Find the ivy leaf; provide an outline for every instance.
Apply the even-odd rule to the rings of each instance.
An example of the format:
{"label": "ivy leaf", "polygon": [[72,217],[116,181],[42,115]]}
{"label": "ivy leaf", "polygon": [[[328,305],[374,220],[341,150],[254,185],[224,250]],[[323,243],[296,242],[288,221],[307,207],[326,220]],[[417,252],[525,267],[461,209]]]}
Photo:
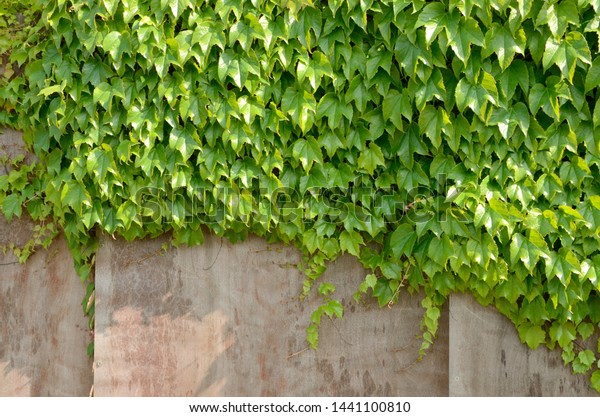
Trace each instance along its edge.
{"label": "ivy leaf", "polygon": [[416,124],[412,123],[410,127],[406,131],[399,140],[399,145],[397,153],[401,161],[406,168],[411,169],[413,168],[415,154],[426,155],[429,151],[419,136],[419,128]]}
{"label": "ivy leaf", "polygon": [[476,20],[472,18],[467,18],[461,17],[460,19],[454,18],[449,20],[446,28],[448,36],[448,43],[456,55],[463,63],[467,64],[471,51],[471,45],[483,46],[484,40],[484,36]]}
{"label": "ivy leaf", "polygon": [[93,97],[93,101],[100,104],[105,110],[110,110],[110,102],[112,98],[113,94],[111,86],[107,82],[102,82],[94,88]]}
{"label": "ivy leaf", "polygon": [[366,69],[366,73],[367,79],[371,80],[375,78],[377,71],[381,68],[389,74],[391,74],[391,70],[392,60],[393,56],[391,52],[383,48],[378,48],[367,57]]}
{"label": "ivy leaf", "polygon": [[600,57],[596,57],[593,62],[587,73],[585,81],[585,91],[586,93],[594,88],[600,86]]}
{"label": "ivy leaf", "polygon": [[197,142],[192,136],[187,129],[176,128],[172,130],[169,139],[169,147],[178,151],[182,156],[184,162],[188,160],[191,156],[195,150],[199,150],[201,148]]}
{"label": "ivy leaf", "polygon": [[430,105],[427,105],[424,110],[420,113],[418,122],[420,130],[428,137],[435,148],[439,148],[442,140],[441,135],[442,129],[451,124],[447,112],[442,108],[436,108]]}
{"label": "ivy leaf", "polygon": [[537,325],[533,325],[529,323],[524,323],[518,327],[519,334],[521,341],[527,344],[531,349],[535,349],[541,344],[545,342],[546,334],[542,328]]}
{"label": "ivy leaf", "polygon": [[390,246],[395,258],[399,259],[403,255],[409,258],[412,254],[413,248],[417,238],[416,232],[412,226],[408,224],[402,224],[396,228],[392,234],[390,240]]}
{"label": "ivy leaf", "polygon": [[422,9],[417,18],[415,25],[415,29],[425,25],[425,38],[427,43],[430,44],[445,27],[447,24],[447,18],[448,12],[445,5],[440,2],[433,2],[428,4]]}
{"label": "ivy leaf", "polygon": [[481,84],[474,85],[464,78],[460,80],[456,87],[456,102],[458,109],[462,112],[467,106],[484,121],[486,119],[485,115],[487,111],[487,103],[496,104],[498,98],[497,93],[497,89],[494,78],[488,72],[483,72]]}
{"label": "ivy leaf", "polygon": [[573,364],[574,373],[584,373],[590,370],[595,361],[595,355],[590,349],[586,349],[580,352],[579,352]]}
{"label": "ivy leaf", "polygon": [[546,263],[545,272],[549,279],[555,276],[566,286],[572,272],[578,271],[579,265],[577,259],[571,251],[567,251],[566,254],[556,254],[551,251],[546,259]]}
{"label": "ivy leaf", "polygon": [[543,57],[543,67],[546,69],[555,64],[561,71],[564,77],[572,83],[575,70],[578,61],[591,65],[591,54],[585,37],[580,32],[571,32],[562,40],[558,41],[552,38],[548,39],[546,43],[545,50]]}
{"label": "ivy leaf", "polygon": [[192,45],[199,45],[203,53],[207,54],[213,45],[223,49],[225,45],[225,36],[222,23],[216,19],[216,21],[202,20],[197,23],[192,35],[192,39],[191,41]]}
{"label": "ivy leaf", "polygon": [[399,91],[393,89],[388,92],[383,101],[382,112],[384,120],[388,120],[392,122],[396,128],[403,130],[402,116],[406,117],[407,121],[412,119],[412,106],[409,98],[407,94],[398,92]]}
{"label": "ivy leaf", "polygon": [[576,337],[576,333],[575,326],[570,322],[560,323],[555,321],[549,329],[549,335],[551,339],[558,342],[560,346],[564,348],[572,342]]}
{"label": "ivy leaf", "polygon": [[101,0],[104,5],[110,17],[113,17],[118,6],[119,2],[120,1],[114,0]]}
{"label": "ivy leaf", "polygon": [[17,194],[7,194],[2,201],[2,210],[8,222],[10,222],[13,216],[20,217],[22,213],[22,202],[20,196]]}
{"label": "ivy leaf", "polygon": [[322,97],[317,106],[316,111],[316,115],[317,119],[321,119],[326,116],[328,120],[328,125],[332,130],[341,123],[343,116],[349,121],[352,121],[353,112],[352,107],[340,101],[336,95],[332,93],[329,93]]}
{"label": "ivy leaf", "polygon": [[322,152],[319,145],[313,137],[306,139],[301,139],[297,140],[293,147],[292,154],[295,159],[300,161],[305,172],[308,174],[314,163],[321,165],[323,162]]}
{"label": "ivy leaf", "polygon": [[71,207],[77,214],[81,215],[83,205],[91,206],[91,202],[88,194],[82,184],[74,180],[70,180],[64,184],[61,193],[61,197],[62,203],[66,206]]}
{"label": "ivy leaf", "polygon": [[600,392],[600,370],[597,370],[592,373],[591,380],[592,388],[599,392]]}
{"label": "ivy leaf", "polygon": [[496,23],[492,27],[485,35],[485,43],[483,55],[484,58],[488,56],[492,53],[495,53],[498,59],[501,69],[504,70],[512,63],[515,53],[523,54],[525,49],[526,41],[525,33],[523,29],[518,29],[514,34],[505,26],[500,25]]}
{"label": "ivy leaf", "polygon": [[345,251],[353,255],[358,257],[360,253],[360,246],[364,245],[364,241],[362,237],[359,232],[353,230],[349,231],[345,230],[340,234],[340,248]]}
{"label": "ivy leaf", "polygon": [[86,167],[89,174],[94,176],[102,182],[104,182],[109,168],[111,165],[111,159],[107,151],[99,148],[94,148],[88,155],[86,163]]}
{"label": "ivy leaf", "polygon": [[349,85],[346,91],[345,97],[346,103],[351,103],[349,102],[354,101],[357,109],[360,113],[364,113],[366,108],[367,103],[372,99],[371,95],[364,82],[364,80],[361,75],[356,75],[352,80]]}
{"label": "ivy leaf", "polygon": [[379,166],[386,166],[385,159],[382,152],[380,147],[373,142],[369,143],[369,147],[362,152],[358,159],[358,166],[363,169],[367,171],[369,175],[373,175],[375,170]]}
{"label": "ivy leaf", "polygon": [[579,14],[577,5],[573,1],[568,0],[558,3],[549,5],[548,7],[542,7],[535,22],[536,25],[547,24],[554,37],[562,37],[567,28],[569,23],[578,26],[579,24]]}
{"label": "ivy leaf", "polygon": [[282,98],[282,111],[290,115],[295,124],[299,126],[303,132],[308,131],[314,123],[316,108],[316,101],[313,95],[304,90],[297,90],[291,87],[289,87]]}
{"label": "ivy leaf", "polygon": [[529,92],[529,106],[531,114],[535,116],[540,108],[548,115],[557,119],[560,119],[560,107],[558,97],[555,93],[545,86],[536,83]]}
{"label": "ivy leaf", "polygon": [[123,53],[131,54],[130,48],[130,44],[128,38],[117,31],[114,31],[107,34],[104,38],[102,44],[104,51],[109,53],[114,61],[120,61]]}
{"label": "ivy leaf", "polygon": [[454,246],[449,238],[445,233],[442,237],[434,237],[431,241],[429,245],[428,252],[428,256],[434,261],[438,264],[445,267],[449,258],[457,256],[455,251]]}
{"label": "ivy leaf", "polygon": [[218,74],[219,80],[223,82],[226,76],[230,77],[238,88],[242,88],[245,84],[248,76],[248,71],[246,66],[244,66],[240,57],[230,50],[227,50],[220,55],[218,67]]}

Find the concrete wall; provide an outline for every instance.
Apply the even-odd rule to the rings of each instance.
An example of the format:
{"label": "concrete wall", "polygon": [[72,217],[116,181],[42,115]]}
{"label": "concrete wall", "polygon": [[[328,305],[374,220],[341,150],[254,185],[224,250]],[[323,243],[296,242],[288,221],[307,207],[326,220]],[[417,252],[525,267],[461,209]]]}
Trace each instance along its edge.
{"label": "concrete wall", "polygon": [[580,375],[572,375],[570,369],[564,366],[559,350],[550,351],[544,345],[533,351],[521,343],[516,329],[512,323],[492,307],[482,307],[470,295],[456,294],[450,300],[449,392],[450,396],[585,396],[598,395],[591,389],[588,377]]}
{"label": "concrete wall", "polygon": [[405,297],[393,310],[384,312],[372,304],[356,305],[351,297],[365,273],[353,258],[342,258],[330,267],[323,279],[337,285],[347,313],[343,320],[327,321],[322,325],[320,349],[316,351],[306,349],[305,331],[310,313],[318,304],[317,298],[299,302],[303,276],[295,266],[301,257],[293,248],[271,244],[254,237],[242,244],[233,245],[214,236],[207,236],[203,247],[171,249],[161,253],[162,239],[132,243],[104,237],[97,260],[96,281],[96,330],[95,395],[173,395],[296,396],[319,395],[344,396],[448,395],[448,314],[443,314],[439,341],[423,361],[417,363],[419,323],[422,312],[418,297]]}
{"label": "concrete wall", "polygon": [[[59,238],[47,250],[34,253],[25,265],[21,265],[11,253],[3,254],[0,250],[0,396],[80,396],[88,394],[92,383],[92,364],[86,353],[87,345],[91,339],[82,312],[81,301],[84,295],[84,290],[73,268],[73,262],[63,238]],[[22,246],[28,241],[32,234],[33,223],[24,219],[14,219],[9,225],[0,214],[0,247],[13,243]],[[13,157],[23,152],[19,133],[8,132],[0,136],[0,155],[8,153]],[[0,175],[5,174],[5,167],[0,166]]]}

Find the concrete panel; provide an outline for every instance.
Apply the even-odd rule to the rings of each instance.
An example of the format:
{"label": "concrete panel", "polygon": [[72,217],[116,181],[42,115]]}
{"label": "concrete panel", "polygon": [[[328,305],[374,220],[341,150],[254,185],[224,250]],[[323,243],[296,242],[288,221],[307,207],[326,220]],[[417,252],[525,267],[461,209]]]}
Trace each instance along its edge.
{"label": "concrete panel", "polygon": [[[64,240],[60,238],[45,251],[40,251],[32,255],[25,265],[21,265],[11,253],[4,254],[0,251],[0,396],[86,396],[92,384],[92,363],[87,356],[87,344],[91,341],[81,306],[84,290],[73,268],[73,262]],[[32,237],[33,223],[26,219],[13,219],[9,225],[0,213],[0,249],[13,243],[17,246],[22,246]],[[25,153],[20,132],[5,130],[0,133],[0,155],[12,158]],[[5,175],[10,167],[0,163],[0,175]]]}
{"label": "concrete panel", "polygon": [[[0,157],[7,157],[10,161],[20,155],[26,155],[25,162],[29,163],[34,160],[35,156],[31,154],[26,153],[22,138],[22,133],[14,130],[8,129],[0,128]],[[5,175],[9,167],[7,165],[0,163],[0,175]]]}
{"label": "concrete panel", "polygon": [[589,388],[589,381],[587,377],[580,375],[575,376],[564,366],[559,350],[551,351],[542,345],[534,351],[521,343],[517,332],[513,324],[492,307],[482,307],[469,295],[457,294],[450,297],[450,351],[449,366],[450,371],[449,390],[450,396],[590,396],[598,394]]}
{"label": "concrete panel", "polygon": [[232,245],[226,240],[207,235],[205,245],[197,247],[160,250],[166,238],[129,243],[107,237],[102,238],[96,267],[95,396],[179,396],[202,395],[241,396],[301,396],[316,395],[351,396],[448,395],[448,314],[442,314],[439,339],[422,362],[416,362],[420,342],[417,338],[422,311],[419,297],[406,294],[392,310],[381,310],[371,302],[359,306],[351,299],[365,272],[353,258],[345,257],[332,264],[323,279],[336,284],[338,297],[342,299],[346,312],[344,320],[324,321],[321,332],[321,343],[318,351],[308,350],[304,335],[311,311],[318,305],[317,296],[300,303],[299,296],[304,278],[295,265],[301,260],[298,250],[281,245],[269,245],[262,239],[251,237],[245,242]]}
{"label": "concrete panel", "polygon": [[[86,349],[90,339],[81,306],[84,290],[73,268],[73,262],[64,240],[60,238],[51,245],[48,250],[34,253],[25,265],[20,265],[12,255],[0,255],[0,396],[87,396],[92,383],[92,363],[87,356]],[[0,247],[8,241],[27,240],[27,221],[14,221],[9,225],[0,217]]]}

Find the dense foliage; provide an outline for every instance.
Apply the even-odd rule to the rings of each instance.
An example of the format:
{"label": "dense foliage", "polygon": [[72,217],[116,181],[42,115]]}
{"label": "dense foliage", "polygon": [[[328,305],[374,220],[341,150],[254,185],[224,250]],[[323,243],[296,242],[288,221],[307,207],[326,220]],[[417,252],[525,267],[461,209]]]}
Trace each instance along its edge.
{"label": "dense foliage", "polygon": [[[600,54],[600,2],[596,0],[371,1],[173,0],[53,0],[44,6],[40,28],[47,28],[42,42],[12,51],[12,60],[25,65],[24,76],[12,78],[0,91],[1,122],[21,129],[39,161],[0,177],[0,202],[8,219],[24,209],[36,220],[51,220],[63,229],[84,280],[93,262],[97,230],[131,239],[172,232],[175,244],[201,244],[203,229],[238,242],[250,233],[295,245],[305,253],[306,294],[329,262],[347,251],[370,270],[356,295],[372,294],[382,306],[392,304],[403,291],[424,290],[423,351],[434,341],[441,306],[452,291],[470,291],[482,304],[493,304],[515,324],[523,341],[533,349],[541,344],[562,349],[564,361],[577,373],[590,373],[593,387],[600,390],[597,337],[600,320]],[[319,284],[326,301],[312,316],[307,336],[314,347],[321,317],[343,315],[331,284]]]}

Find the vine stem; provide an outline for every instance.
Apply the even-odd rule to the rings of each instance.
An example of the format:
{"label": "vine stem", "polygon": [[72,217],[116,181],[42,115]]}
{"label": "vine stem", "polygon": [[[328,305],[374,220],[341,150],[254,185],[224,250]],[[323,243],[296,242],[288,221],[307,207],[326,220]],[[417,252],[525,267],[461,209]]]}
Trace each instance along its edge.
{"label": "vine stem", "polygon": [[303,353],[308,350],[310,349],[307,347],[297,352],[289,354],[287,357],[287,359],[291,359],[291,358],[299,355]]}

